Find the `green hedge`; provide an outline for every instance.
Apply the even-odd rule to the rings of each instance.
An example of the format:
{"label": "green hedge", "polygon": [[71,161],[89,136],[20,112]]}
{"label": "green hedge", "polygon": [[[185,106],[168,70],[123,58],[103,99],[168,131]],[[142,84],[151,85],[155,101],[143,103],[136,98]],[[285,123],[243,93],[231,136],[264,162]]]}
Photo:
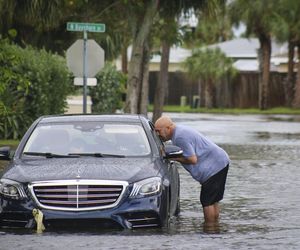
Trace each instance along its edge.
{"label": "green hedge", "polygon": [[110,63],[106,63],[105,67],[101,71],[96,77],[97,79],[97,85],[90,88],[90,94],[92,101],[92,113],[114,113],[118,109],[122,108],[122,94],[125,93],[125,88],[126,78],[124,74],[118,71],[115,66],[111,65]]}
{"label": "green hedge", "polygon": [[38,116],[52,114],[63,113],[67,105],[66,98],[72,91],[73,87],[69,72],[64,58],[57,55],[50,54],[44,50],[37,50],[30,47],[23,49],[18,46],[9,44],[5,41],[0,41],[0,139],[16,139],[22,137],[27,128]]}

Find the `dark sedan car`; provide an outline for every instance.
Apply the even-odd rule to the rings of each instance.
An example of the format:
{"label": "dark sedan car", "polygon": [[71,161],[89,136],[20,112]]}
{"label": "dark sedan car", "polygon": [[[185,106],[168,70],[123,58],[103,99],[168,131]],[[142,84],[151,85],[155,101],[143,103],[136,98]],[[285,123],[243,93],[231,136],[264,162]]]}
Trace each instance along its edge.
{"label": "dark sedan car", "polygon": [[42,221],[46,228],[55,225],[63,225],[86,222],[90,225],[126,228],[162,227],[167,225],[170,217],[179,214],[179,178],[177,167],[171,158],[178,156],[182,153],[179,148],[171,145],[164,145],[157,135],[151,122],[143,116],[137,115],[63,115],[61,116],[44,116],[35,121],[26,133],[20,143],[12,158],[8,155],[12,153],[8,147],[0,147],[0,159],[6,159],[11,161],[0,178],[0,227],[20,227],[31,228],[36,227],[37,219],[33,216],[38,212],[43,215]]}

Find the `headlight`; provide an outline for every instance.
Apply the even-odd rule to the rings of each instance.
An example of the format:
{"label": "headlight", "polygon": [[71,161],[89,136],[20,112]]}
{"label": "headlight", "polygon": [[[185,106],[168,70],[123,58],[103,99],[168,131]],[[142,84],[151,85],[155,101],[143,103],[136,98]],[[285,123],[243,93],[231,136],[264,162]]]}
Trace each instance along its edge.
{"label": "headlight", "polygon": [[161,178],[157,177],[153,177],[134,183],[133,189],[130,195],[130,197],[138,198],[159,193],[161,189]]}
{"label": "headlight", "polygon": [[20,183],[11,180],[5,179],[1,179],[0,182],[0,195],[1,195],[12,198],[13,199],[18,199],[26,197],[26,195]]}

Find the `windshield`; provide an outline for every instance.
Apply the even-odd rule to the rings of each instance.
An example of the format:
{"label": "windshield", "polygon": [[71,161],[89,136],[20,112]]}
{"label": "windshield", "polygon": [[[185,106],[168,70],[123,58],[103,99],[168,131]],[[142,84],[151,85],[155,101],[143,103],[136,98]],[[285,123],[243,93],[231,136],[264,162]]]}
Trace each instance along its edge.
{"label": "windshield", "polygon": [[35,129],[28,140],[23,150],[23,154],[30,155],[42,155],[37,153],[44,153],[56,155],[95,155],[138,156],[144,156],[150,154],[150,146],[144,130],[142,126],[136,124],[104,123],[85,121],[86,122],[71,123],[39,124]]}

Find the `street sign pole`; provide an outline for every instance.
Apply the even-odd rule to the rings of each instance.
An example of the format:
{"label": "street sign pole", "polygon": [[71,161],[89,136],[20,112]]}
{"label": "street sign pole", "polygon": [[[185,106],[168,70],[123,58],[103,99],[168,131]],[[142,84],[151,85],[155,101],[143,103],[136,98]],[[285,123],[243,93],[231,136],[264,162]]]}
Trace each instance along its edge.
{"label": "street sign pole", "polygon": [[97,23],[86,23],[68,22],[67,25],[67,29],[68,31],[72,31],[83,32],[84,37],[83,42],[83,70],[82,74],[83,78],[83,113],[86,114],[87,112],[87,90],[88,92],[87,85],[87,77],[90,76],[87,72],[88,68],[87,61],[87,32],[96,32],[101,33],[105,32],[105,24]]}
{"label": "street sign pole", "polygon": [[86,74],[87,68],[87,54],[86,52],[87,48],[86,44],[87,40],[87,32],[88,31],[84,30],[84,35],[83,52],[83,56],[84,60],[83,65],[83,113],[86,114],[87,112],[87,78]]}

